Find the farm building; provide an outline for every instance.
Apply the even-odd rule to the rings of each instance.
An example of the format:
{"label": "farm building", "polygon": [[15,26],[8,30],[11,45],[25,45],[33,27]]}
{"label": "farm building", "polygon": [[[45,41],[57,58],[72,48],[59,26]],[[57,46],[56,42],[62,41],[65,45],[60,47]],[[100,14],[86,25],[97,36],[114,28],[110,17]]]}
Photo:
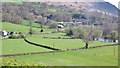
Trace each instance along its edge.
{"label": "farm building", "polygon": [[65,26],[61,25],[57,25],[58,28],[63,28]]}
{"label": "farm building", "polygon": [[7,36],[7,34],[8,32],[4,30],[0,30],[0,36]]}

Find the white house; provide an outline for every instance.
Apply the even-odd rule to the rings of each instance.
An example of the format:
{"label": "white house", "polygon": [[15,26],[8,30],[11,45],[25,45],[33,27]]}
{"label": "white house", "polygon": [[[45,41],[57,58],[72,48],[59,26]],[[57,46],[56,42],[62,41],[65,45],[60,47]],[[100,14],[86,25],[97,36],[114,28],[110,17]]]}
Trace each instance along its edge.
{"label": "white house", "polygon": [[65,26],[61,25],[57,25],[58,28],[63,28]]}
{"label": "white house", "polygon": [[0,30],[0,36],[7,36],[7,34],[8,32],[4,30]]}

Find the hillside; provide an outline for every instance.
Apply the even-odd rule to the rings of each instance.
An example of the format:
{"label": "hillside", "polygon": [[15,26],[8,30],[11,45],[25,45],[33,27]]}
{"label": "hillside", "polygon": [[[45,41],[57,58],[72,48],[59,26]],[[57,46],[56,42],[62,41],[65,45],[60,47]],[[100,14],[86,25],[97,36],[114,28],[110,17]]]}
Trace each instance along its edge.
{"label": "hillside", "polygon": [[98,3],[94,3],[96,9],[97,9],[107,12],[117,15],[118,15],[118,13],[119,9],[110,3],[108,2],[96,2]]}
{"label": "hillside", "polygon": [[114,6],[109,3],[105,2],[75,2],[45,2],[44,3],[38,2],[23,2],[22,4],[14,3],[16,2],[12,3],[10,3],[6,2],[2,4],[2,21],[5,22],[11,22],[17,24],[22,24],[22,22],[23,20],[27,20],[41,24],[47,25],[52,22],[62,22],[60,21],[67,22],[75,22],[73,21],[83,22],[87,24],[88,25],[97,23],[99,24],[108,23],[106,22],[113,23],[117,23],[118,15],[117,16],[117,11],[118,9]]}
{"label": "hillside", "polygon": [[99,10],[100,11],[107,12],[113,14],[118,15],[118,13],[119,9],[110,3],[108,2],[102,1],[104,2],[66,2],[68,3],[64,2],[60,2],[54,3],[53,2],[50,4],[57,6],[62,6],[74,9],[79,10],[83,10],[84,9],[89,11],[89,9]]}

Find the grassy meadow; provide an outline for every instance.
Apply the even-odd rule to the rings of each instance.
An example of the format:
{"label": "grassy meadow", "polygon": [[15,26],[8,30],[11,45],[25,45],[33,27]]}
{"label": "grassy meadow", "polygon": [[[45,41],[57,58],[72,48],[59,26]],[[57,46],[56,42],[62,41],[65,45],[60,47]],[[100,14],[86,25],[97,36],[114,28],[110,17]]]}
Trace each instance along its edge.
{"label": "grassy meadow", "polygon": [[[45,54],[40,54],[28,55],[13,57],[1,57],[4,59],[11,59],[16,60],[20,62],[24,62],[34,64],[41,64],[47,66],[117,66],[118,64],[118,46],[111,46],[109,47],[105,47],[89,49],[86,49],[74,51],[69,51],[53,53]],[[59,37],[57,36],[64,37],[68,37],[64,35],[66,34],[65,33],[61,33],[45,34],[37,33],[39,34],[27,35],[27,40],[31,41],[35,43],[46,45],[52,47],[53,47],[53,42],[55,48],[63,49],[72,48],[77,48],[85,46],[84,42],[80,39],[54,39],[42,38],[46,36],[49,37]],[[2,46],[2,50],[0,50],[2,53],[3,54],[12,54],[21,53],[34,52],[38,52],[51,51],[51,50],[36,46],[34,46],[25,42],[24,39],[2,39],[2,45],[0,45],[1,48]],[[25,25],[18,25],[4,22],[2,23],[1,21],[2,25],[2,29],[6,30],[7,31],[23,32],[27,34],[29,29],[29,27]],[[97,41],[93,41],[91,42],[90,42],[89,46],[95,46],[108,44],[112,44],[114,43],[102,42]],[[36,27],[33,27],[33,29],[35,32],[39,32],[40,29]],[[47,28],[46,26],[46,31],[52,31],[48,29]]]}
{"label": "grassy meadow", "polygon": [[118,56],[117,58],[118,54],[117,56],[118,52],[117,51],[118,47],[115,47],[116,51],[115,52],[115,56],[113,52],[114,47],[102,47],[104,48],[89,49],[85,50],[71,51],[60,52],[56,53],[43,54],[29,55],[24,56],[12,57],[9,58],[8,56],[7,58],[17,60],[21,62],[21,61],[25,62],[29,62],[33,64],[40,64],[48,66],[118,66]]}

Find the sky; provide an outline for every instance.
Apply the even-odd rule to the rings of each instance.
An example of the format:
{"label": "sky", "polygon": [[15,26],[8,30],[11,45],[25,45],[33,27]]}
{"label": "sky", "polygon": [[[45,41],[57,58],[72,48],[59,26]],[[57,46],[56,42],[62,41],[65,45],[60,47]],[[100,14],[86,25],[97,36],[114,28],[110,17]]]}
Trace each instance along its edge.
{"label": "sky", "polygon": [[[120,0],[103,0],[109,2],[114,5],[118,8],[118,3]],[[119,5],[120,5],[120,4],[119,3]]]}

